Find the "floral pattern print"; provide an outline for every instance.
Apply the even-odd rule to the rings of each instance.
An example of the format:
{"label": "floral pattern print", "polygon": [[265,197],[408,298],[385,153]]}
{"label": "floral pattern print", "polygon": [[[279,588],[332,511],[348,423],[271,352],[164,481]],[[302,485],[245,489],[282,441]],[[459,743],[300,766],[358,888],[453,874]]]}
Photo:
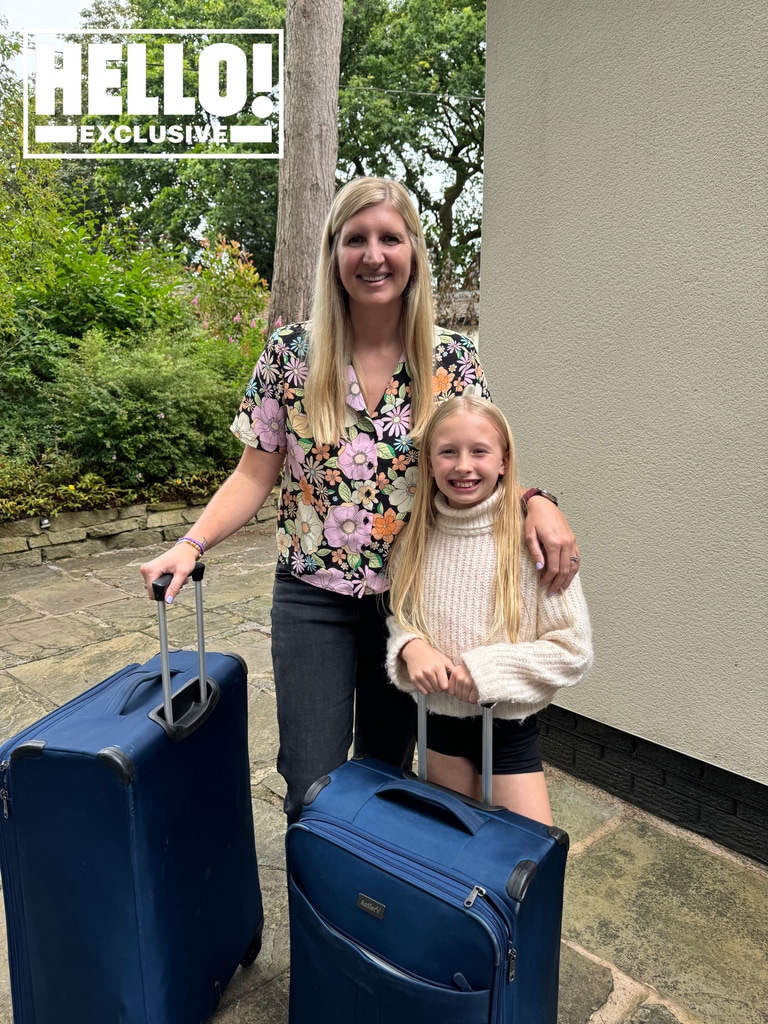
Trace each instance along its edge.
{"label": "floral pattern print", "polygon": [[[353,368],[349,366],[346,427],[337,445],[318,444],[310,435],[303,404],[309,342],[304,324],[282,327],[271,336],[258,362],[231,429],[243,443],[268,452],[285,452],[278,513],[277,538],[278,555],[295,575],[316,586],[354,597],[384,591],[389,586],[384,569],[392,543],[407,521],[413,505],[417,476],[417,450],[410,437],[410,370],[404,359],[398,364],[378,407],[369,412]],[[473,343],[464,336],[435,327],[433,392],[438,403],[453,394],[475,393],[490,397]]]}

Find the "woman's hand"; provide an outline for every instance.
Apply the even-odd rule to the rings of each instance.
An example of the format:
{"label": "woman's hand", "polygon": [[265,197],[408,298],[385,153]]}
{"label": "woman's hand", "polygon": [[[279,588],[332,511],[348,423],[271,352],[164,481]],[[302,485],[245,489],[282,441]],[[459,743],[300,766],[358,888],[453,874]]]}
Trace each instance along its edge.
{"label": "woman's hand", "polygon": [[142,565],[140,571],[144,579],[149,596],[153,598],[152,583],[165,573],[169,573],[174,577],[166,591],[166,603],[170,604],[190,575],[194,567],[197,555],[194,547],[187,543],[179,543],[151,561]]}
{"label": "woman's hand", "polygon": [[547,498],[535,494],[528,501],[524,532],[527,545],[537,568],[544,570],[539,583],[550,595],[566,589],[579,569],[580,555],[576,539],[560,509]]}
{"label": "woman's hand", "polygon": [[432,647],[425,641],[419,638],[415,638],[407,643],[401,650],[399,656],[405,664],[411,684],[422,694],[445,691],[449,689],[449,676],[455,667],[447,657]]}

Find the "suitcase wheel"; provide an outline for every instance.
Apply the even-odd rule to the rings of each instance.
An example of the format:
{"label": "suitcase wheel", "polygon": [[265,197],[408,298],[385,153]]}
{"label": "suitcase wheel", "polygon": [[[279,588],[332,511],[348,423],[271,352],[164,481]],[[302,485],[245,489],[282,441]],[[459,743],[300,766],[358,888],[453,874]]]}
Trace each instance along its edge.
{"label": "suitcase wheel", "polygon": [[245,967],[250,966],[256,959],[262,947],[262,943],[263,921],[254,936],[250,945],[244,956],[240,962],[240,966]]}

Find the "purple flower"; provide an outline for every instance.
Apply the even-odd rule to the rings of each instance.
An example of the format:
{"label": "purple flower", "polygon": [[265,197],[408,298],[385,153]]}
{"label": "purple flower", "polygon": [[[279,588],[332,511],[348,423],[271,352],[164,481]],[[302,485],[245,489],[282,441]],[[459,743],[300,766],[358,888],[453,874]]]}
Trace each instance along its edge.
{"label": "purple flower", "polygon": [[305,581],[311,584],[331,591],[349,596],[353,596],[354,592],[354,581],[346,579],[343,573],[334,567],[329,569],[321,569],[313,575],[305,577]]}
{"label": "purple flower", "polygon": [[402,437],[406,435],[410,428],[410,404],[400,401],[387,406],[379,421],[376,421],[377,428],[381,424],[382,432],[386,432],[397,437]]}
{"label": "purple flower", "polygon": [[360,385],[353,367],[349,364],[348,369],[348,383],[347,404],[356,411],[361,412],[365,410],[365,402]]}
{"label": "purple flower", "polygon": [[354,506],[343,505],[332,507],[325,521],[324,531],[327,542],[333,548],[346,548],[352,552],[359,552],[368,542],[370,538],[370,531],[371,515],[367,512]]}
{"label": "purple flower", "polygon": [[254,433],[266,451],[273,451],[285,444],[285,411],[274,398],[265,398],[261,405],[255,408],[252,415],[252,424]]}
{"label": "purple flower", "polygon": [[288,381],[295,386],[302,386],[306,378],[308,370],[307,364],[302,360],[291,354],[288,359],[285,366],[285,374]]}
{"label": "purple flower", "polygon": [[303,448],[294,434],[288,433],[286,439],[286,459],[288,467],[292,477],[298,480],[302,475],[302,470],[305,453]]}
{"label": "purple flower", "polygon": [[348,478],[354,480],[368,480],[373,478],[377,463],[377,453],[376,444],[372,438],[364,434],[359,434],[356,438],[348,443],[342,448],[338,457],[339,467]]}

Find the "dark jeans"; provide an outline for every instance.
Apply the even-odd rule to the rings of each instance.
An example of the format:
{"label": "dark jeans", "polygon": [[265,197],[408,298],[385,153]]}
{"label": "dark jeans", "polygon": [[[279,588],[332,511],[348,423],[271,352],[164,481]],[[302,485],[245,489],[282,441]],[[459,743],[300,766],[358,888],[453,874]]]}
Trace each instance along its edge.
{"label": "dark jeans", "polygon": [[415,701],[388,682],[385,668],[387,595],[372,595],[361,598],[339,595],[298,580],[279,562],[275,577],[272,611],[272,648],[280,742],[277,767],[288,785],[284,807],[289,823],[297,820],[306,790],[317,779],[346,761],[352,741],[354,713],[354,753],[365,754],[408,769],[412,764],[415,742]]}

